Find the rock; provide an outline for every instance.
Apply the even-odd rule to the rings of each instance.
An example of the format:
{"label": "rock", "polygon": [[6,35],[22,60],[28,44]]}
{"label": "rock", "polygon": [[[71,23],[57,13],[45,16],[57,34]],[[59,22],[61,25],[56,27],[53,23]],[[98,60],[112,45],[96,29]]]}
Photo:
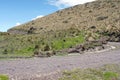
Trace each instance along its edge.
{"label": "rock", "polygon": [[96,41],[103,43],[101,44],[107,44],[107,42],[109,38],[110,37],[102,36],[101,38]]}
{"label": "rock", "polygon": [[80,49],[84,46],[83,45],[80,45],[76,46],[76,49]]}
{"label": "rock", "polygon": [[113,40],[116,42],[120,42],[120,38],[118,37]]}
{"label": "rock", "polygon": [[92,37],[90,37],[89,36],[88,41],[94,41],[96,40]]}
{"label": "rock", "polygon": [[42,53],[44,52],[35,51],[33,56],[36,57],[44,57],[46,56]]}
{"label": "rock", "polygon": [[46,52],[46,56],[49,57],[51,57],[51,53],[50,52]]}
{"label": "rock", "polygon": [[97,46],[99,47],[95,47],[95,51],[99,51],[104,49],[104,46]]}
{"label": "rock", "polygon": [[104,20],[108,18],[108,16],[101,16],[96,19],[98,21]]}
{"label": "rock", "polygon": [[54,51],[47,51],[45,52],[47,57],[52,57],[50,56],[56,55],[56,52]]}
{"label": "rock", "polygon": [[72,48],[68,50],[68,53],[80,53],[79,49]]}
{"label": "rock", "polygon": [[91,26],[90,28],[92,29],[96,29],[96,26]]}
{"label": "rock", "polygon": [[27,34],[28,32],[26,30],[18,29],[9,29],[7,32],[10,34]]}

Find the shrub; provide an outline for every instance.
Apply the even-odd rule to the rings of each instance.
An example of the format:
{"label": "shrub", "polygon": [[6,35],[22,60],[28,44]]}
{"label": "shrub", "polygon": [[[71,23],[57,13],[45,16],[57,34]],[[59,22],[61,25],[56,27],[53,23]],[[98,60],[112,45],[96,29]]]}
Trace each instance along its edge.
{"label": "shrub", "polygon": [[6,48],[3,52],[3,54],[8,54],[8,50]]}
{"label": "shrub", "polygon": [[39,49],[39,45],[35,45],[35,49]]}
{"label": "shrub", "polygon": [[28,34],[33,34],[35,29],[36,28],[32,27],[28,30]]}

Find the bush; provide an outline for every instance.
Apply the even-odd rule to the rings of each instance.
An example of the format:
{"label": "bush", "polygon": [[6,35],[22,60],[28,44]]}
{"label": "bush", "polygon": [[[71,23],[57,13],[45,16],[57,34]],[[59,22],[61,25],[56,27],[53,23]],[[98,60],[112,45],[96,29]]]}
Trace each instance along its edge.
{"label": "bush", "polygon": [[3,54],[8,54],[8,50],[6,48],[3,52]]}
{"label": "bush", "polygon": [[28,30],[28,34],[33,34],[35,29],[36,28],[32,27]]}

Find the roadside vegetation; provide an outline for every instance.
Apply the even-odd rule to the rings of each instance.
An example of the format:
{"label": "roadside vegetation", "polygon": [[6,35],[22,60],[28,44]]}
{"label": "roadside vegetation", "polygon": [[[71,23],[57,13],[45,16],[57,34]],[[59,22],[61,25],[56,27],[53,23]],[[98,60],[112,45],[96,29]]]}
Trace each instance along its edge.
{"label": "roadside vegetation", "polygon": [[1,33],[0,36],[0,57],[11,56],[18,56],[29,57],[33,55],[35,51],[39,52],[40,51],[44,52],[45,51],[54,51],[52,50],[56,51],[61,50],[67,48],[69,48],[81,43],[85,42],[85,40],[84,33],[83,33],[80,31],[76,29],[72,28],[67,30],[54,32],[53,31],[51,32],[46,32],[42,34],[27,34],[23,35],[21,34],[17,34]]}
{"label": "roadside vegetation", "polygon": [[9,77],[6,75],[0,75],[0,80],[9,80]]}
{"label": "roadside vegetation", "polygon": [[85,70],[81,69],[78,69],[70,71],[64,71],[63,73],[63,77],[58,80],[120,80],[120,65],[115,65],[111,64],[113,65],[106,65],[103,67],[99,69],[83,69]]}

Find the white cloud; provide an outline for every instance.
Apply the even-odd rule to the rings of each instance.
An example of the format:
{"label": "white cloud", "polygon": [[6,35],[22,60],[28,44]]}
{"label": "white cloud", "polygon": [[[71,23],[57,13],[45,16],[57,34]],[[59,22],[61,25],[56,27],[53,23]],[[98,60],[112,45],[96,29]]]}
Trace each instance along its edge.
{"label": "white cloud", "polygon": [[16,26],[18,26],[22,24],[18,22],[17,24],[16,22]]}
{"label": "white cloud", "polygon": [[35,20],[44,16],[45,15],[40,15],[36,17],[31,20]]}
{"label": "white cloud", "polygon": [[83,4],[87,2],[96,1],[94,0],[48,0],[49,4],[52,5],[57,6],[55,7],[61,8],[73,6],[79,4]]}

